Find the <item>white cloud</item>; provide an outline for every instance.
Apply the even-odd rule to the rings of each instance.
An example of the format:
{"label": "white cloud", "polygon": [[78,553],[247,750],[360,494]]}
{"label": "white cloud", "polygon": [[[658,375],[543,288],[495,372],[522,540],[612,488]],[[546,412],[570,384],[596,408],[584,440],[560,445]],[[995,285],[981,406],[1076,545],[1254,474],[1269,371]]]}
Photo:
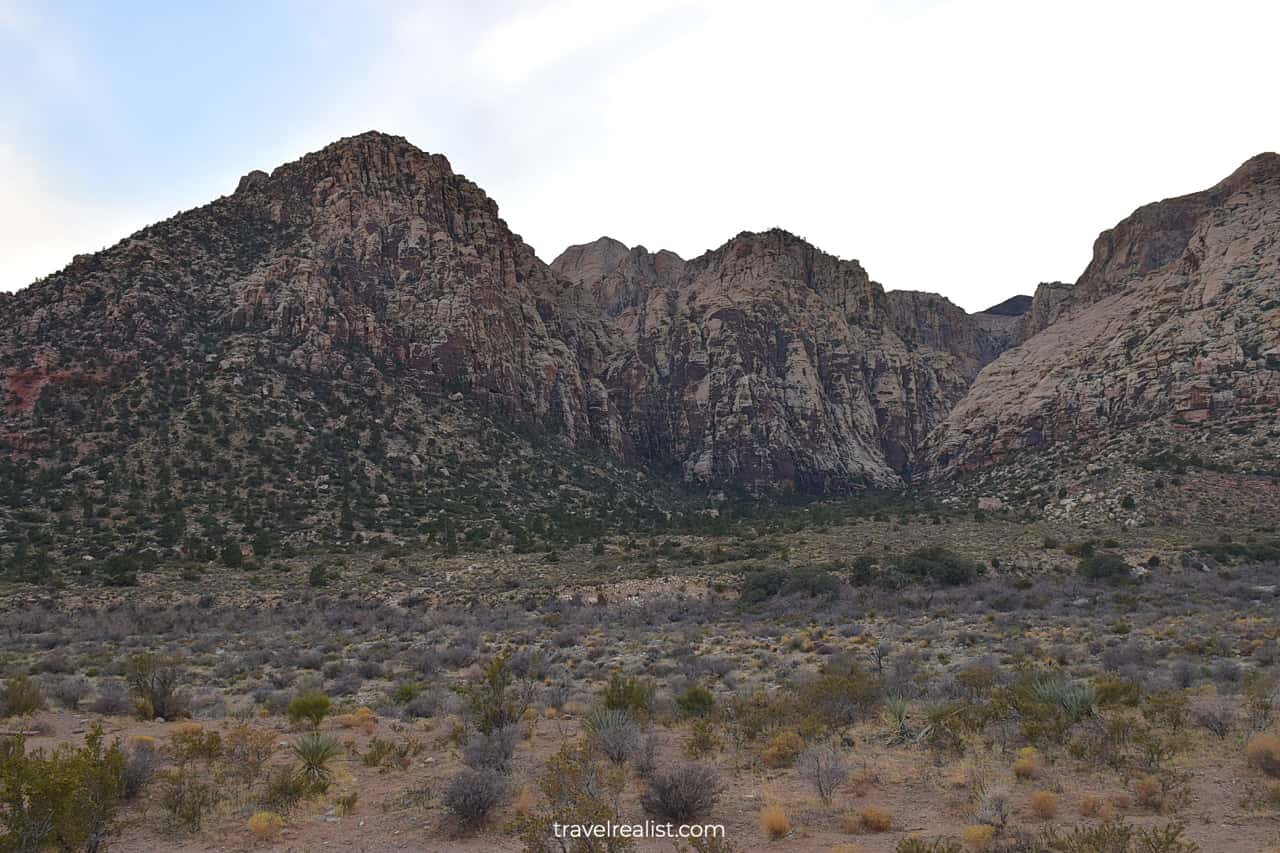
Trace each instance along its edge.
{"label": "white cloud", "polygon": [[[436,3],[379,7],[388,28],[372,50],[344,40],[344,15],[301,7],[296,28],[323,43],[316,61],[348,64],[337,85],[310,86],[304,70],[282,108],[287,131],[274,135],[246,125],[243,136],[261,138],[254,160],[232,169],[226,152],[203,150],[174,126],[175,145],[191,145],[191,162],[242,173],[300,155],[340,136],[378,126],[442,154],[497,199],[508,222],[549,260],[566,245],[604,235],[695,256],[742,230],[786,226],[833,254],[859,258],[886,287],[935,290],[974,310],[1052,278],[1075,279],[1089,258],[1093,238],[1142,203],[1211,185],[1256,152],[1280,147],[1280,112],[1273,109],[1273,34],[1280,29],[1280,8],[1270,3],[1121,0],[1049,4],[992,0],[792,2],[705,0],[648,4],[556,0],[507,8]],[[1,217],[26,229],[0,257],[0,282],[48,263],[28,245],[96,247],[97,216],[117,222],[130,216],[102,210],[68,185],[49,195],[42,179],[0,199]],[[203,200],[188,197],[196,186],[232,187],[236,174],[207,176],[204,183],[159,173],[143,198],[182,186],[168,211]],[[43,242],[21,207],[44,207],[44,221],[65,224]],[[20,144],[21,170],[40,168],[55,179],[61,169]],[[229,134],[249,117],[226,115]],[[164,104],[143,104],[162,118]]]}

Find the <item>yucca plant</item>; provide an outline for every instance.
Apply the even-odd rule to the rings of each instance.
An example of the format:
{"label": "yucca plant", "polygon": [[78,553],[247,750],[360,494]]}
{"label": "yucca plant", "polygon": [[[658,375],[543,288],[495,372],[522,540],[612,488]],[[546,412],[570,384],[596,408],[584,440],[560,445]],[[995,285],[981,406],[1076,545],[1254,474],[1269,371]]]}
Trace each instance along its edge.
{"label": "yucca plant", "polygon": [[299,775],[312,787],[322,790],[327,786],[331,778],[331,772],[327,764],[337,756],[339,749],[338,741],[330,735],[312,732],[299,737],[293,746],[293,752],[302,763]]}
{"label": "yucca plant", "polygon": [[1034,686],[1034,695],[1038,702],[1060,709],[1073,723],[1092,715],[1097,699],[1093,686],[1086,683],[1061,680],[1040,680]]}

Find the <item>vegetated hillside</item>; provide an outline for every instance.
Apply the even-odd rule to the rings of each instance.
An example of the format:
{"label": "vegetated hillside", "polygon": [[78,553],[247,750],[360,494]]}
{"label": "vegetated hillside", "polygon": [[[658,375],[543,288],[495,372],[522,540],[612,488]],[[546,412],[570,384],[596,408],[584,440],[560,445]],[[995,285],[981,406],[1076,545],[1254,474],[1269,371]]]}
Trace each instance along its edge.
{"label": "vegetated hillside", "polygon": [[77,257],[67,268],[0,302],[0,493],[4,559],[24,570],[42,571],[46,557],[102,560],[123,552],[198,557],[253,545],[268,554],[281,542],[343,541],[360,536],[502,536],[519,543],[531,527],[565,535],[620,519],[653,517],[670,502],[659,484],[620,463],[629,456],[628,440],[597,374],[611,341],[606,326],[561,298],[566,288],[502,222],[492,201],[439,156],[424,154],[400,138],[365,133],[273,171],[246,175],[235,194],[143,230],[100,254]]}

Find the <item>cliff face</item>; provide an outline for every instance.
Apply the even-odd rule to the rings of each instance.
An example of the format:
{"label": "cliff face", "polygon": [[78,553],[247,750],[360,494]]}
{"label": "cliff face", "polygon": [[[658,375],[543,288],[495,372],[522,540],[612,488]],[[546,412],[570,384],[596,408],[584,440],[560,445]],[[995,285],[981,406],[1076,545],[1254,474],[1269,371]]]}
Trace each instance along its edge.
{"label": "cliff face", "polygon": [[[1280,156],[1269,154],[1251,160],[1210,190],[1146,206],[1097,239],[1093,260],[1073,287],[1041,286],[1027,321],[1034,334],[983,370],[972,388],[929,441],[927,457],[935,477],[1004,460],[1014,453],[1066,442],[1086,448],[1128,430],[1159,423],[1195,432],[1203,439],[1215,431],[1246,434],[1274,419],[1280,398],[1280,220]],[[1273,431],[1261,431],[1253,442],[1231,442],[1247,456],[1275,446]]]}
{"label": "cliff face", "polygon": [[716,250],[685,263],[669,253],[652,254],[606,239],[567,250],[551,267],[586,289],[612,320],[626,344],[610,365],[606,380],[641,457],[693,484],[742,486],[754,490],[782,487],[820,493],[868,486],[899,487],[912,468],[918,444],[958,398],[979,368],[991,344],[959,308],[933,294],[886,294],[856,262],[836,259],[783,231],[741,234]]}

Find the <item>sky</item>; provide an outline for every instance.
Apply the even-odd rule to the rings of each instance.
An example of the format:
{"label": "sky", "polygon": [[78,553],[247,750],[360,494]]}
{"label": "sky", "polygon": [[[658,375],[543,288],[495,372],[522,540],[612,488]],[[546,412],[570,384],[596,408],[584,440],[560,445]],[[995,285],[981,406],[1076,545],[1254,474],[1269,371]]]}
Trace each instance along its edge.
{"label": "sky", "polygon": [[1095,237],[1144,203],[1209,187],[1257,152],[1280,150],[1275,34],[1280,31],[1280,4],[1269,2],[946,0],[787,0],[468,2],[83,2],[0,0],[0,290],[16,290],[149,224],[233,191],[240,175],[296,159],[341,137],[375,129],[399,135],[449,161],[497,200],[504,218],[548,262],[567,246],[605,236],[693,258],[742,231],[784,227],[838,257],[856,258],[885,288],[938,291],[972,312],[1050,280],[1073,281],[1087,264]]}

